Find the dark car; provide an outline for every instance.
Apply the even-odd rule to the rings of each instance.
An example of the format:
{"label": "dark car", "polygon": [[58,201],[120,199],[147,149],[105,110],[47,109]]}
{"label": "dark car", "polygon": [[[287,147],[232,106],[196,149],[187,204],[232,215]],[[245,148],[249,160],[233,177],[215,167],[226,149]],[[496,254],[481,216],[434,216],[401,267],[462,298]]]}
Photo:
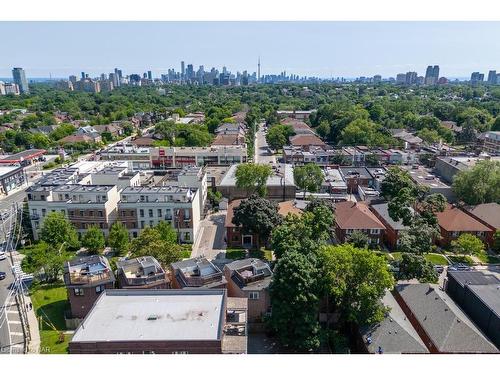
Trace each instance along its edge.
{"label": "dark car", "polygon": [[5,272],[1,272],[0,270],[0,280],[2,280],[6,278],[6,273]]}
{"label": "dark car", "polygon": [[435,265],[434,268],[434,270],[440,274],[444,271],[444,267],[440,265]]}

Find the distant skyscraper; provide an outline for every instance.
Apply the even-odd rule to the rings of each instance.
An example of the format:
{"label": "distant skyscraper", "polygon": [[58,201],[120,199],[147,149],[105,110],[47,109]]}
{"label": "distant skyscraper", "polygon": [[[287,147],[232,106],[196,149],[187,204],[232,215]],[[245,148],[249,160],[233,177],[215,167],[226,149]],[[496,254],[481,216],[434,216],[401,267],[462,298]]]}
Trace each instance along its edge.
{"label": "distant skyscraper", "polygon": [[14,83],[18,85],[20,93],[23,94],[29,94],[29,90],[28,83],[26,79],[25,72],[22,68],[15,67],[12,71]]}
{"label": "distant skyscraper", "polygon": [[479,72],[473,72],[471,75],[471,80],[470,78],[471,83],[478,83],[483,81],[484,79],[484,74],[483,74]]}
{"label": "distant skyscraper", "polygon": [[427,85],[436,85],[439,79],[439,71],[440,69],[438,65],[434,65],[436,66],[428,66],[426,70],[425,78],[424,79],[424,83]]}
{"label": "distant skyscraper", "polygon": [[407,72],[406,75],[405,79],[405,83],[409,85],[412,85],[417,83],[417,78],[418,76],[416,72]]}
{"label": "distant skyscraper", "polygon": [[433,68],[433,84],[437,84],[437,83],[439,79],[439,71],[440,69],[438,65],[435,65]]}
{"label": "distant skyscraper", "polygon": [[396,84],[405,84],[406,82],[406,74],[402,73],[398,74],[397,73],[396,80]]}
{"label": "distant skyscraper", "polygon": [[183,79],[185,74],[185,62],[183,61],[181,61],[181,79]]}
{"label": "distant skyscraper", "polygon": [[151,80],[152,80],[152,72],[150,71],[148,71],[147,74],[148,79]]}
{"label": "distant skyscraper", "polygon": [[376,83],[380,83],[382,78],[381,75],[376,75],[374,76],[373,77],[373,82]]}
{"label": "distant skyscraper", "polygon": [[186,73],[186,77],[189,81],[190,80],[194,79],[194,69],[192,64],[188,64],[187,67]]}
{"label": "distant skyscraper", "polygon": [[261,78],[261,66],[260,57],[259,55],[258,62],[258,70],[257,81],[260,82]]}
{"label": "distant skyscraper", "polygon": [[497,75],[496,70],[490,70],[488,74],[488,83],[491,84],[497,84]]}
{"label": "distant skyscraper", "polygon": [[85,73],[86,72],[81,72],[81,79],[84,80],[86,76]]}

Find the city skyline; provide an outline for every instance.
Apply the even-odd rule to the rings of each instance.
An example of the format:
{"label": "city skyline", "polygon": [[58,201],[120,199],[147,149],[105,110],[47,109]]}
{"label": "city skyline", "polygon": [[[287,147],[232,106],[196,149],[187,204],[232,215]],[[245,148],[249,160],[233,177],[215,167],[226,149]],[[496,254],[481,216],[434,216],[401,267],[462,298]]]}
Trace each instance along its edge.
{"label": "city skyline", "polygon": [[[246,70],[250,73],[257,72],[259,56],[262,75],[275,74],[285,71],[289,74],[316,76],[322,78],[371,76],[379,74],[383,77],[394,77],[400,72],[415,71],[424,76],[427,65],[440,65],[442,75],[451,78],[468,78],[473,71],[488,73],[500,59],[500,49],[494,48],[498,43],[494,38],[500,31],[500,22],[257,22],[81,22],[77,23],[57,22],[0,22],[0,35],[16,35],[16,37],[2,42],[5,50],[13,53],[6,54],[0,72],[0,77],[10,77],[10,66],[23,66],[29,78],[55,77],[63,78],[82,70],[93,76],[111,72],[117,65],[129,74],[150,71],[156,78],[173,68],[179,70],[181,61],[195,66],[204,65],[207,71],[213,66],[220,70],[225,66],[233,73]],[[173,40],[169,35],[177,35]]]}

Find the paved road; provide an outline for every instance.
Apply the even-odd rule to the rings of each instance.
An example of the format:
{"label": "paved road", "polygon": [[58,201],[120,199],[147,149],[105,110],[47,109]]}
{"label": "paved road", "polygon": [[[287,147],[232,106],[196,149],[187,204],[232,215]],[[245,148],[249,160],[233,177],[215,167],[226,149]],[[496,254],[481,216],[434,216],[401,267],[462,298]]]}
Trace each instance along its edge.
{"label": "paved road", "polygon": [[5,272],[7,276],[6,279],[0,281],[0,354],[19,353],[19,354],[23,353],[24,343],[24,336],[18,309],[17,308],[14,297],[10,295],[13,285],[14,280],[11,268],[10,258],[0,261],[0,271]]}
{"label": "paved road", "polygon": [[264,123],[259,123],[259,128],[256,134],[255,145],[255,153],[254,162],[256,163],[267,164],[276,163],[276,157],[268,152],[269,148],[268,144],[265,137],[264,130]]}

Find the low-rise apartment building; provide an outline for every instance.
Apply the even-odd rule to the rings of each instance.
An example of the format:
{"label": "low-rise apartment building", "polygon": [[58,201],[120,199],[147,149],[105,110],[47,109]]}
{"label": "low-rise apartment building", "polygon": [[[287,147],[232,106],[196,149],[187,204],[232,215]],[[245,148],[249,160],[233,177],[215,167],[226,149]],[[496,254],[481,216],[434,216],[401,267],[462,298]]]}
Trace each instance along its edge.
{"label": "low-rise apartment building", "polygon": [[247,299],[228,297],[225,290],[106,290],[96,302],[88,315],[75,332],[69,344],[69,354],[231,354],[247,354]]}
{"label": "low-rise apartment building", "polygon": [[482,138],[482,142],[481,147],[482,151],[487,153],[491,155],[500,155],[500,131],[489,131],[484,134],[481,138]]}
{"label": "low-rise apartment building", "polygon": [[248,298],[248,323],[261,323],[265,315],[270,312],[271,304],[269,289],[273,274],[268,264],[260,259],[252,258],[247,258],[226,264],[224,268],[224,272],[227,283],[228,296],[233,297]]}
{"label": "low-rise apartment building", "polygon": [[349,201],[345,202],[340,202],[335,204],[335,232],[337,240],[341,243],[346,242],[351,234],[352,234],[356,231],[360,231],[366,234],[369,238],[372,245],[377,245],[382,244],[383,236],[385,231],[385,227],[382,223],[369,208],[367,204],[363,202],[354,202]]}
{"label": "low-rise apartment building", "polygon": [[160,147],[151,149],[151,164],[153,168],[161,169],[172,168],[181,168],[185,166],[225,165],[229,165],[239,163],[243,163],[247,161],[247,150],[246,145],[225,145],[223,146],[199,147]]}
{"label": "low-rise apartment building", "polygon": [[77,318],[81,319],[85,317],[91,309],[95,302],[104,290],[114,288],[115,278],[108,261],[105,257],[97,255],[83,257],[77,257],[65,263],[64,268],[64,280],[67,290],[68,299],[70,304],[71,318]]}
{"label": "low-rise apartment building", "polygon": [[151,256],[145,256],[143,257],[117,261],[117,279],[119,288],[124,289],[170,289],[170,281],[167,273],[163,269],[157,260]]}
{"label": "low-rise apartment building", "polygon": [[440,230],[441,237],[437,240],[438,245],[445,247],[449,246],[453,240],[457,240],[459,236],[465,233],[471,234],[476,236],[488,245],[493,235],[494,231],[490,228],[466,213],[459,208],[448,204],[443,212],[437,212],[436,216]]}
{"label": "low-rise apartment building", "polygon": [[403,224],[402,220],[396,221],[390,217],[388,209],[388,203],[382,203],[380,204],[372,204],[370,207],[373,212],[382,223],[386,229],[383,236],[385,244],[391,249],[397,249],[399,245],[400,241],[400,237],[402,233],[409,229]]}

